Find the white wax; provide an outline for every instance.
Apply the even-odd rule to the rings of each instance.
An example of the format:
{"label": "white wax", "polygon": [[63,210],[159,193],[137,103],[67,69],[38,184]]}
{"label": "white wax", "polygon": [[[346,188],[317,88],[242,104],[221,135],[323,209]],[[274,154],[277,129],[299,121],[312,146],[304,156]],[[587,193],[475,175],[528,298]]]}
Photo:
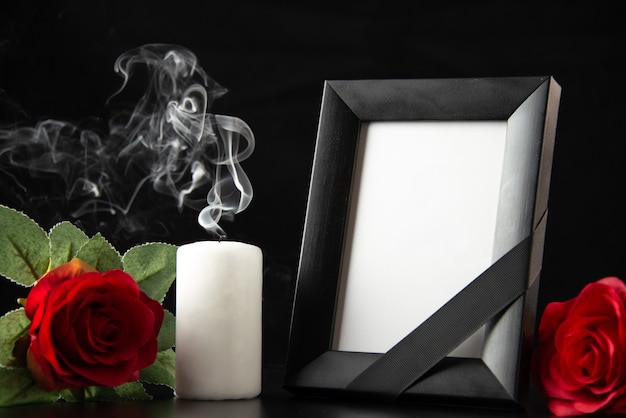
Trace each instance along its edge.
{"label": "white wax", "polygon": [[262,252],[258,247],[244,243],[224,241],[208,241],[182,245],[177,252],[176,303],[176,396],[189,399],[212,400],[253,398],[261,393],[262,336]]}

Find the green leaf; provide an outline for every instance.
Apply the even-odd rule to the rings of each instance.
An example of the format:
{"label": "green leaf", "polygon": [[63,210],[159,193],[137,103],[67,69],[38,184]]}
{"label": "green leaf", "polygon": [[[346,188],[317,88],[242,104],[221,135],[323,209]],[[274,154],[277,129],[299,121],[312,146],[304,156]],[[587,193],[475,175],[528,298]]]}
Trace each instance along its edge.
{"label": "green leaf", "polygon": [[[84,389],[84,396],[82,400],[74,394],[72,395],[76,401],[88,400],[109,401],[119,401],[120,397],[114,388],[97,386],[92,386]],[[70,399],[64,398],[67,400],[72,400],[70,397]]]}
{"label": "green leaf", "polygon": [[35,383],[27,369],[14,369],[0,368],[0,406],[5,406],[26,404],[33,403],[47,403],[54,402],[59,399],[59,394],[55,392],[47,392],[42,389]]}
{"label": "green leaf", "polygon": [[115,249],[100,233],[98,233],[90,239],[80,248],[76,254],[76,257],[93,266],[97,271],[102,272],[114,269],[122,269],[121,255]]}
{"label": "green leaf", "polygon": [[13,355],[16,342],[21,341],[23,337],[27,335],[28,330],[30,326],[30,320],[26,317],[24,309],[20,308],[9,312],[0,318],[0,367],[14,368],[25,367],[25,358],[17,358]]}
{"label": "green leaf", "polygon": [[141,383],[137,381],[133,382],[129,382],[122,385],[114,388],[115,392],[123,399],[128,400],[151,400],[152,398],[146,391]]}
{"label": "green leaf", "polygon": [[163,301],[176,276],[176,254],[177,248],[175,245],[160,243],[149,243],[134,247],[127,251],[123,258],[124,271],[130,274],[138,283],[142,291],[152,298],[161,302]]}
{"label": "green leaf", "polygon": [[45,231],[31,219],[24,214],[0,204],[0,274],[17,283],[29,287],[47,271],[50,259],[48,237]]}
{"label": "green leaf", "polygon": [[151,400],[152,398],[146,391],[141,383],[137,382],[129,382],[116,387],[94,386],[84,388],[66,389],[60,392],[61,396],[65,401],[70,402],[95,401],[109,401],[132,400]]}
{"label": "green leaf", "polygon": [[173,314],[167,310],[165,310],[165,314],[162,326],[158,335],[158,351],[160,352],[168,349],[174,347],[175,343],[175,327],[176,323],[175,318]]}
{"label": "green leaf", "polygon": [[85,392],[86,392],[85,388],[74,388],[72,389],[64,389],[59,391],[60,397],[64,400],[68,402],[80,402],[85,400]]}
{"label": "green leaf", "polygon": [[[143,386],[140,382],[137,381],[133,382],[128,382],[119,386],[115,387],[92,386],[84,389],[84,400],[89,401],[109,401],[132,400],[149,400],[153,398],[145,391]],[[71,401],[81,400],[74,395],[65,391],[64,390],[65,399]]]}
{"label": "green leaf", "polygon": [[70,222],[61,222],[53,227],[49,232],[51,264],[51,269],[70,261],[75,257],[78,251],[90,238],[81,230]]}
{"label": "green leaf", "polygon": [[140,379],[148,383],[165,385],[174,388],[175,384],[175,352],[171,349],[169,349],[158,353],[155,362],[150,366],[140,371]]}

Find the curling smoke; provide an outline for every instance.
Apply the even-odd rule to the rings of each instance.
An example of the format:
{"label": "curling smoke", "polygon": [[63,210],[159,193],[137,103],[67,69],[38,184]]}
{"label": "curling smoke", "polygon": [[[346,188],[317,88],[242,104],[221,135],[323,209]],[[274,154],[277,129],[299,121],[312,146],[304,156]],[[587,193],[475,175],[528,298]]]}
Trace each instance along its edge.
{"label": "curling smoke", "polygon": [[119,111],[109,119],[106,133],[67,122],[52,120],[41,121],[34,126],[0,129],[0,163],[28,170],[32,178],[43,178],[54,173],[63,179],[66,200],[76,202],[70,215],[77,218],[88,213],[105,212],[123,219],[128,229],[146,215],[133,212],[141,191],[147,187],[171,198],[180,211],[186,207],[199,211],[198,221],[202,227],[219,237],[226,235],[218,223],[222,219],[230,219],[249,205],[252,197],[251,183],[239,164],[254,152],[254,136],[248,125],[238,118],[208,113],[213,102],[227,91],[210,78],[198,65],[196,56],[187,49],[171,45],[151,44],[123,53],[116,62],[115,70],[123,79],[122,86],[108,101],[117,101],[125,94],[137,71],[147,70],[148,84],[128,111]]}

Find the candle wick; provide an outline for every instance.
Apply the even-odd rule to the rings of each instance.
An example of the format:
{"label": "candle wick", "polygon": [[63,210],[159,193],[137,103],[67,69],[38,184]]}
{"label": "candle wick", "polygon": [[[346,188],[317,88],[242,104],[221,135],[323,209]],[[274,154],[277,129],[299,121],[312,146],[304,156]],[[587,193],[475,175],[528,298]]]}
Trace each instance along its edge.
{"label": "candle wick", "polygon": [[218,238],[218,242],[222,242],[221,241],[226,239],[227,237],[227,235],[225,234],[220,234]]}

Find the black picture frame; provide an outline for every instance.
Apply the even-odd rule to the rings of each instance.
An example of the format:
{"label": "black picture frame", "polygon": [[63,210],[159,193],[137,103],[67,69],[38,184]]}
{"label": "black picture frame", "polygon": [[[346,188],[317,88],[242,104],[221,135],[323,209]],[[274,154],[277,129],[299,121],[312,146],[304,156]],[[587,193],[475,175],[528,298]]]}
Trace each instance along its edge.
{"label": "black picture frame", "polygon": [[[294,394],[312,396],[363,397],[387,401],[438,402],[493,406],[523,406],[526,402],[530,358],[535,322],[535,314],[547,215],[549,185],[561,87],[551,76],[525,77],[396,80],[325,81],[292,316],[284,387]],[[514,140],[524,145],[530,157],[524,161],[528,196],[524,196],[531,211],[526,231],[512,243],[508,252],[387,353],[344,352],[331,350],[346,235],[361,127],[373,121],[506,121],[508,142]],[[452,349],[485,323],[488,330],[481,358],[459,358],[447,356]]]}

